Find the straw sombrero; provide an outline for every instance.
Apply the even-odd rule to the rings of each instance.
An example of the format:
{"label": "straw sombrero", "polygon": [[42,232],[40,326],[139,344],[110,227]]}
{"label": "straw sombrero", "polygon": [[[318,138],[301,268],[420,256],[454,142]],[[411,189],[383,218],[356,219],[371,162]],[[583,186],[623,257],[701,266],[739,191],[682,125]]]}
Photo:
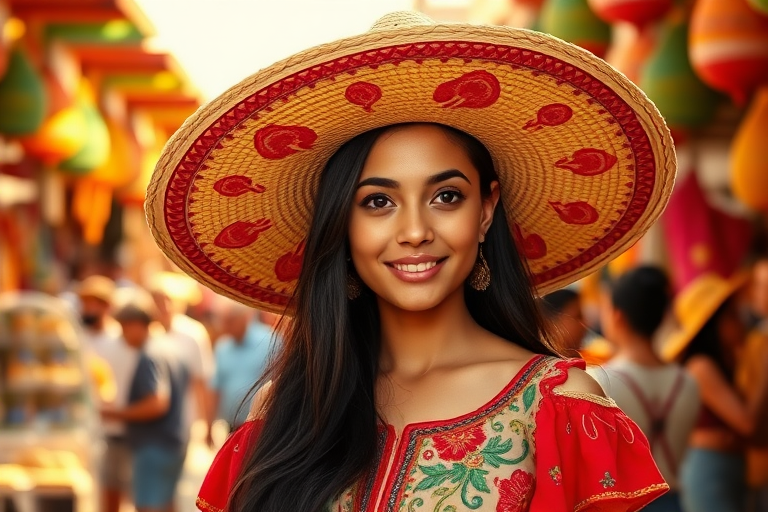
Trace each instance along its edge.
{"label": "straw sombrero", "polygon": [[679,292],[674,303],[674,313],[679,325],[678,330],[672,333],[665,343],[662,349],[662,358],[668,361],[676,360],[688,346],[722,305],[748,282],[749,272],[739,272],[729,279],[724,278],[712,273],[708,273],[698,277]]}
{"label": "straw sombrero", "polygon": [[214,291],[256,307],[281,313],[291,297],[298,277],[319,174],[330,157],[344,142],[369,129],[404,122],[434,122],[452,126],[476,137],[490,150],[495,162],[511,229],[529,264],[539,294],[545,294],[589,274],[631,246],[661,214],[672,189],[676,166],[672,140],[662,117],[643,93],[621,74],[589,52],[547,35],[522,29],[458,24],[437,24],[417,13],[394,13],[380,20],[368,33],[306,50],[249,77],[195,113],[167,143],[148,188],[146,207],[149,224],[161,248],[182,269]]}

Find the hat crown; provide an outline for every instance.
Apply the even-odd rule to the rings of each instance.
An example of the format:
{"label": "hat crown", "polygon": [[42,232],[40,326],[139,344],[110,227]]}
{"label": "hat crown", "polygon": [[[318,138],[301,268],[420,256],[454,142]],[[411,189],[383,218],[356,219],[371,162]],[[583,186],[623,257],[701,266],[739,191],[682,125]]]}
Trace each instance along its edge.
{"label": "hat crown", "polygon": [[431,18],[421,13],[412,11],[396,11],[385,15],[377,20],[372,27],[370,31],[377,31],[401,29],[410,28],[418,26],[431,26],[436,24]]}

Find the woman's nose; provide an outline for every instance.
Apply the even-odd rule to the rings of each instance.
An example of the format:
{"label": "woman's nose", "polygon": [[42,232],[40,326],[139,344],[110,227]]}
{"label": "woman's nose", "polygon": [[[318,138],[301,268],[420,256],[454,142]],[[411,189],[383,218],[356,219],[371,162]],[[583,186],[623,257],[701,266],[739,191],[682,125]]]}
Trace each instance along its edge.
{"label": "woman's nose", "polygon": [[401,209],[400,223],[397,243],[406,244],[416,247],[422,244],[431,242],[434,238],[430,220],[428,214],[418,207]]}

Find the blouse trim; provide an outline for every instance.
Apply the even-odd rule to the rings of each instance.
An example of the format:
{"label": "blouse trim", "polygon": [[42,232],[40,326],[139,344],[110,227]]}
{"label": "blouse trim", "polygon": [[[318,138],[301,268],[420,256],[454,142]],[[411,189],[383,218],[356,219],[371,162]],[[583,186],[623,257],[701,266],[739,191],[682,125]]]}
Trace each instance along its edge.
{"label": "blouse trim", "polygon": [[224,512],[222,508],[216,507],[211,504],[204,499],[198,496],[196,500],[196,506],[200,511],[205,512]]}
{"label": "blouse trim", "polygon": [[607,397],[603,397],[591,393],[578,391],[555,389],[551,392],[555,395],[563,397],[584,400],[606,407],[619,407],[613,399]]}
{"label": "blouse trim", "polygon": [[669,491],[669,485],[665,483],[661,483],[659,484],[654,484],[639,490],[628,492],[611,491],[594,495],[577,504],[574,509],[574,512],[579,512],[583,510],[587,507],[597,502],[616,499],[634,499],[653,494],[659,493],[659,491]]}

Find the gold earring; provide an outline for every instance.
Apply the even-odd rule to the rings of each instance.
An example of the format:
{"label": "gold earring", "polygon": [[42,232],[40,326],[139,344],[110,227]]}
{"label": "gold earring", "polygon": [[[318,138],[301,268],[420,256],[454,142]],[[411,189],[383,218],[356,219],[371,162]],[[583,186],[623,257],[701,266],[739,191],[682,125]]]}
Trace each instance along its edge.
{"label": "gold earring", "polygon": [[490,269],[482,251],[482,244],[479,248],[478,258],[469,277],[469,283],[472,288],[478,291],[485,291],[490,286],[491,280],[491,274]]}
{"label": "gold earring", "polygon": [[354,300],[360,297],[362,291],[361,286],[356,277],[353,276],[352,273],[348,272],[347,277],[347,295],[349,300]]}

